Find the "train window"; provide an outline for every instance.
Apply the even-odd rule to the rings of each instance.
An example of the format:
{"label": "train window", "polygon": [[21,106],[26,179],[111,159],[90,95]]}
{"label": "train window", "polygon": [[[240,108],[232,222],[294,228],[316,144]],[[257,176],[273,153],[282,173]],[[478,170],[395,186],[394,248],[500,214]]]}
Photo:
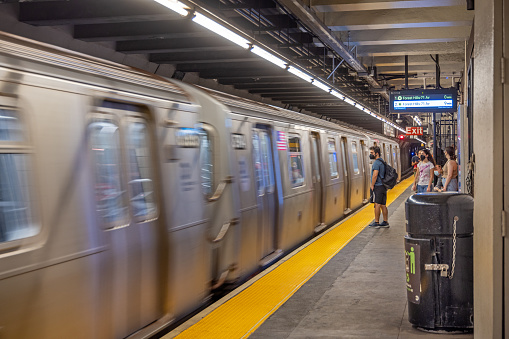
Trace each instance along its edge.
{"label": "train window", "polygon": [[346,158],[347,160],[346,145],[346,138],[341,138],[341,142],[342,158],[344,174],[345,181],[347,180],[348,174],[347,163]]}
{"label": "train window", "polygon": [[[31,172],[31,165],[29,155],[22,146],[16,153],[11,152],[7,153],[7,149],[1,150],[0,157],[0,243],[13,241],[34,236],[39,233],[40,227],[34,223],[33,206],[33,195],[30,194],[32,185],[30,178]],[[24,131],[22,122],[17,111],[5,109],[0,109],[0,141],[4,142],[9,145],[16,144],[21,146],[20,142],[24,140]]]}
{"label": "train window", "polygon": [[316,176],[317,183],[321,181],[320,168],[319,158],[318,141],[318,136],[315,134],[313,134],[311,140],[313,151],[312,159],[313,161],[313,169]]}
{"label": "train window", "polygon": [[260,148],[260,140],[258,133],[255,131],[253,131],[253,146],[254,168],[255,178],[257,190],[258,195],[260,196],[264,194],[264,180],[261,155]]}
{"label": "train window", "polygon": [[18,112],[12,110],[0,109],[0,141],[20,142],[24,140],[23,127],[21,122],[18,117]]}
{"label": "train window", "polygon": [[353,165],[354,173],[356,174],[360,173],[358,165],[358,157],[357,148],[357,144],[356,142],[352,142],[352,149]]}
{"label": "train window", "polygon": [[128,182],[130,197],[130,204],[134,218],[138,221],[145,221],[155,217],[156,211],[152,170],[152,165],[149,145],[150,143],[147,124],[141,120],[129,123],[127,132],[128,150],[128,158],[129,182]]}
{"label": "train window", "polygon": [[265,132],[261,132],[260,143],[261,157],[263,173],[264,180],[265,186],[267,193],[270,193],[274,191],[274,172],[272,166],[272,156],[270,148],[271,146],[270,139],[269,135]]}
{"label": "train window", "polygon": [[330,167],[331,178],[336,178],[339,176],[338,169],[337,156],[335,140],[331,137],[328,142],[329,163]]}
{"label": "train window", "polygon": [[302,154],[300,137],[296,135],[290,135],[288,139],[289,152],[290,160],[290,178],[292,185],[292,187],[296,187],[304,185],[304,172]]}
{"label": "train window", "polygon": [[121,167],[120,144],[119,128],[113,120],[105,119],[93,121],[89,126],[90,130],[91,145],[95,162],[95,173],[96,181],[95,186],[96,208],[106,226],[111,227],[125,225],[127,221],[127,208],[124,195],[125,191],[122,187],[121,180]]}
{"label": "train window", "polygon": [[202,189],[203,193],[208,197],[212,196],[214,192],[213,191],[214,173],[213,144],[211,136],[211,133],[206,125],[202,124],[203,128],[197,129],[200,137],[200,153],[201,173],[200,173]]}

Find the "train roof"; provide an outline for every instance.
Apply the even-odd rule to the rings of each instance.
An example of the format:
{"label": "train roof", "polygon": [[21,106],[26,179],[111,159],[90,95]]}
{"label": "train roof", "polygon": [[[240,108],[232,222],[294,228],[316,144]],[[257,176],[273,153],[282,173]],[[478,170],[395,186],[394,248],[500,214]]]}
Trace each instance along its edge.
{"label": "train roof", "polygon": [[345,131],[349,132],[353,131],[362,134],[369,135],[370,137],[377,138],[388,139],[392,141],[390,137],[352,125],[339,121],[332,122],[309,115],[282,108],[248,99],[225,93],[199,86],[202,89],[206,91],[223,104],[231,108],[239,108],[248,110],[273,116],[277,118],[283,118],[317,126],[328,129]]}
{"label": "train roof", "polygon": [[[0,54],[4,54],[18,58],[68,69],[114,80],[130,83],[183,95],[187,94],[182,89],[162,77],[128,66],[105,60],[51,45],[16,36],[11,34],[0,31]],[[9,64],[10,67],[16,68],[17,64]]]}

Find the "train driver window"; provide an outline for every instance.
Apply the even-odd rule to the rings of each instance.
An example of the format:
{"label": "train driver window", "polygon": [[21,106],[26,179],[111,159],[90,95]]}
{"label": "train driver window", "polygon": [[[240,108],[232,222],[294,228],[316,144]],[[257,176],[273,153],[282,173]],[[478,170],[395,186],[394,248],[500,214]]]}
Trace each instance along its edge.
{"label": "train driver window", "polygon": [[128,181],[131,208],[134,217],[138,222],[145,221],[152,219],[156,216],[156,207],[154,193],[154,188],[151,157],[150,150],[150,143],[147,123],[141,119],[129,122],[127,130],[129,183]]}
{"label": "train driver window", "polygon": [[354,173],[356,174],[360,173],[358,165],[358,157],[357,148],[357,144],[356,142],[352,142],[352,151],[353,163]]}
{"label": "train driver window", "polygon": [[10,109],[6,109],[0,108],[0,243],[5,243],[34,236],[38,234],[40,230],[40,226],[35,223],[33,194],[30,194],[32,190],[31,173],[32,170],[30,161],[29,150],[25,137],[25,129],[17,111]]}
{"label": "train driver window", "polygon": [[292,187],[296,187],[303,186],[304,184],[305,173],[304,172],[302,156],[301,143],[300,137],[296,135],[290,135],[288,139],[289,152],[290,164],[290,179]]}
{"label": "train driver window", "polygon": [[339,176],[338,169],[337,156],[335,140],[333,138],[329,138],[328,142],[328,146],[329,160],[330,168],[331,178],[336,178]]}
{"label": "train driver window", "polygon": [[264,176],[261,174],[263,173],[262,162],[260,151],[260,139],[258,133],[253,132],[253,147],[254,167],[254,171],[257,190],[258,197],[264,194],[265,189]]}
{"label": "train driver window", "polygon": [[265,187],[267,193],[271,193],[275,190],[274,181],[274,172],[272,166],[273,161],[272,160],[271,148],[271,144],[269,135],[265,132],[260,132],[260,147],[262,164]]}
{"label": "train driver window", "polygon": [[198,128],[198,132],[200,137],[200,155],[201,173],[200,173],[202,189],[203,192],[207,198],[212,196],[214,192],[214,167],[213,146],[214,146],[212,137],[213,133],[212,127],[205,124],[201,124],[201,128]]}
{"label": "train driver window", "polygon": [[92,152],[95,162],[95,176],[96,180],[95,185],[96,208],[106,227],[111,228],[121,226],[127,224],[128,209],[125,199],[125,190],[122,186],[121,171],[120,141],[119,128],[116,122],[111,119],[106,118],[102,119],[97,119],[89,125]]}

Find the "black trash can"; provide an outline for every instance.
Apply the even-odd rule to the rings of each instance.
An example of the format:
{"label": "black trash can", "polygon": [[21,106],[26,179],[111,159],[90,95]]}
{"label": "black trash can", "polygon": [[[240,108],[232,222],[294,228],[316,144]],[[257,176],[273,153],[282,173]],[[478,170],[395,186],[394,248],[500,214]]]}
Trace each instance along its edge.
{"label": "black trash can", "polygon": [[419,328],[430,331],[471,331],[473,326],[473,199],[470,195],[455,193],[424,193],[412,195],[406,202],[406,225],[405,248],[408,309],[410,323]]}

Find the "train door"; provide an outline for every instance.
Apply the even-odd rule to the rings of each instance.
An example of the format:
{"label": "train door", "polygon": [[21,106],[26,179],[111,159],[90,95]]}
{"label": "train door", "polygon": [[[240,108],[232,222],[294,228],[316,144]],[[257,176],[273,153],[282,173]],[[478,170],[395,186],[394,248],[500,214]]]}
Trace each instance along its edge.
{"label": "train door", "polygon": [[342,137],[341,140],[342,165],[343,169],[344,187],[344,193],[345,209],[344,214],[347,214],[351,212],[350,206],[350,185],[349,166],[347,148],[347,141],[346,137]]}
{"label": "train door", "polygon": [[312,174],[313,188],[314,192],[313,197],[314,212],[313,225],[320,225],[322,222],[322,186],[321,169],[320,142],[319,134],[315,132],[311,132],[312,166]]}
{"label": "train door", "polygon": [[399,172],[400,174],[399,168],[397,156],[397,147],[395,146],[393,146],[392,151],[393,168],[395,169],[398,174],[398,179],[399,177]]}
{"label": "train door", "polygon": [[367,147],[364,141],[362,140],[360,141],[361,145],[361,155],[362,161],[361,159],[363,170],[363,179],[364,177],[363,183],[364,181],[363,188],[363,203],[367,203],[368,202],[369,194],[370,182],[369,184],[370,174],[370,168],[368,158],[369,160],[369,152]]}
{"label": "train door", "polygon": [[104,236],[108,244],[109,262],[105,277],[108,281],[109,297],[111,301],[112,337],[124,337],[158,319],[162,314],[161,296],[159,292],[158,259],[158,224],[155,189],[159,186],[154,184],[153,136],[147,120],[141,115],[140,108],[136,106],[111,103],[111,109],[103,109],[103,113],[94,115],[89,127],[93,166],[95,173],[95,193],[97,214],[104,231]]}
{"label": "train door", "polygon": [[270,126],[266,125],[256,124],[253,130],[253,151],[255,179],[257,190],[258,209],[259,221],[259,233],[261,256],[262,259],[276,250],[276,211],[277,201],[274,171],[273,151],[271,139]]}

